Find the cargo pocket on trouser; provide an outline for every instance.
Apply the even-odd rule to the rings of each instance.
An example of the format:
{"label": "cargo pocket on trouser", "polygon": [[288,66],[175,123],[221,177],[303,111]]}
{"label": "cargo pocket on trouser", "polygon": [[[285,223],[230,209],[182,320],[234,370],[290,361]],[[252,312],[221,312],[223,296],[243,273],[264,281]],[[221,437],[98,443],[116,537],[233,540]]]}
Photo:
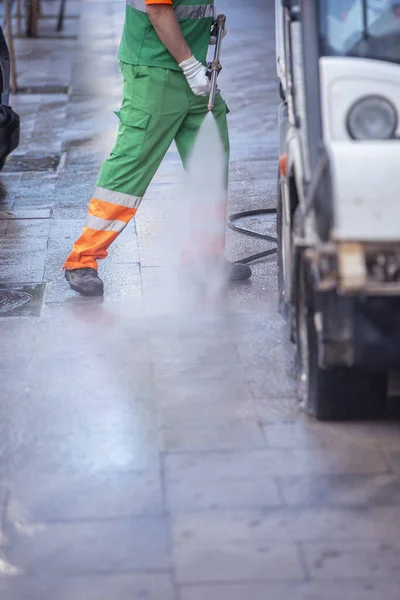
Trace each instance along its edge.
{"label": "cargo pocket on trouser", "polygon": [[151,115],[139,109],[131,108],[123,108],[119,111],[114,111],[120,122],[117,140],[112,154],[131,157],[130,158],[135,160],[140,158],[142,151],[146,135],[146,131],[150,121]]}

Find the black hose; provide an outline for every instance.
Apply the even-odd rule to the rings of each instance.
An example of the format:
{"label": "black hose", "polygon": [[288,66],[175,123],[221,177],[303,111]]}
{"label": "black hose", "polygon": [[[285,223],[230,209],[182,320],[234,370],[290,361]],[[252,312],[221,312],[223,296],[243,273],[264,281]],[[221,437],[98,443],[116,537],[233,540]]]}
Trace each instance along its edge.
{"label": "black hose", "polygon": [[[242,234],[264,240],[272,243],[277,244],[277,238],[266,234],[262,234],[258,232],[237,226],[235,222],[241,219],[255,216],[276,214],[276,208],[269,208],[267,209],[262,209],[246,211],[233,214],[228,217],[228,227],[233,230]],[[246,264],[253,262],[260,259],[274,255],[277,253],[277,248],[273,248],[247,257],[235,262]]]}

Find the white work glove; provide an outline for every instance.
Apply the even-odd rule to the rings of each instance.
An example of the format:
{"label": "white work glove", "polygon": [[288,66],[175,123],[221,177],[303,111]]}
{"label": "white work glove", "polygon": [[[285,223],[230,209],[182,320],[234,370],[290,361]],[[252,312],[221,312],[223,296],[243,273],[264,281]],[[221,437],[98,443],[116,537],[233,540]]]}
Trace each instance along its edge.
{"label": "white work glove", "polygon": [[207,70],[205,66],[200,63],[193,55],[192,57],[184,61],[179,64],[193,93],[198,96],[209,96],[211,89],[211,83],[206,74]]}

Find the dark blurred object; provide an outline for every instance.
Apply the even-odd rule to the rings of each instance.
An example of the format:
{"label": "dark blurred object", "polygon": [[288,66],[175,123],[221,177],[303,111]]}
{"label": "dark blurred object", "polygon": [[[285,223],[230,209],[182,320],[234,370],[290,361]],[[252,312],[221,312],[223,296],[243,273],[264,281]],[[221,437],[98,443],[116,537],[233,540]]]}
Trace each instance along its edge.
{"label": "dark blurred object", "polygon": [[[26,29],[25,33],[27,37],[38,37],[38,22],[40,18],[41,14],[41,8],[42,0],[24,0],[25,7],[26,23]],[[66,4],[66,0],[60,0],[60,6],[58,15],[57,20],[56,31],[59,32],[63,30]]]}
{"label": "dark blurred object", "polygon": [[4,166],[7,156],[18,147],[20,138],[20,120],[18,116],[9,105],[10,83],[10,57],[8,47],[4,35],[3,30],[0,26],[0,77],[1,75],[0,88],[1,99],[0,108],[0,171]]}
{"label": "dark blurred object", "polygon": [[65,9],[66,5],[66,0],[61,0],[60,9],[58,19],[57,26],[56,30],[59,32],[62,31],[64,24]]}

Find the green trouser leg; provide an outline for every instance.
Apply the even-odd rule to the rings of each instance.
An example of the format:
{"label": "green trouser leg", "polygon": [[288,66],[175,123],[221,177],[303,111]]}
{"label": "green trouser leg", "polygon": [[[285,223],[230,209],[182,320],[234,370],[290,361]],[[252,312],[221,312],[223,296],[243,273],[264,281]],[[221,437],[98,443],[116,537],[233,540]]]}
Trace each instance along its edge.
{"label": "green trouser leg", "polygon": [[[122,108],[117,112],[120,122],[117,140],[109,158],[102,165],[95,192],[88,209],[88,214],[82,235],[76,242],[64,266],[68,269],[87,267],[97,268],[97,260],[107,257],[107,249],[136,213],[140,203],[163,158],[174,140],[184,164],[192,149],[199,129],[207,113],[208,98],[195,96],[191,91],[182,73],[166,69],[129,65],[121,62],[121,68],[124,79]],[[229,161],[229,140],[226,116],[227,110],[224,100],[218,95],[214,113],[226,155],[226,169]]]}

